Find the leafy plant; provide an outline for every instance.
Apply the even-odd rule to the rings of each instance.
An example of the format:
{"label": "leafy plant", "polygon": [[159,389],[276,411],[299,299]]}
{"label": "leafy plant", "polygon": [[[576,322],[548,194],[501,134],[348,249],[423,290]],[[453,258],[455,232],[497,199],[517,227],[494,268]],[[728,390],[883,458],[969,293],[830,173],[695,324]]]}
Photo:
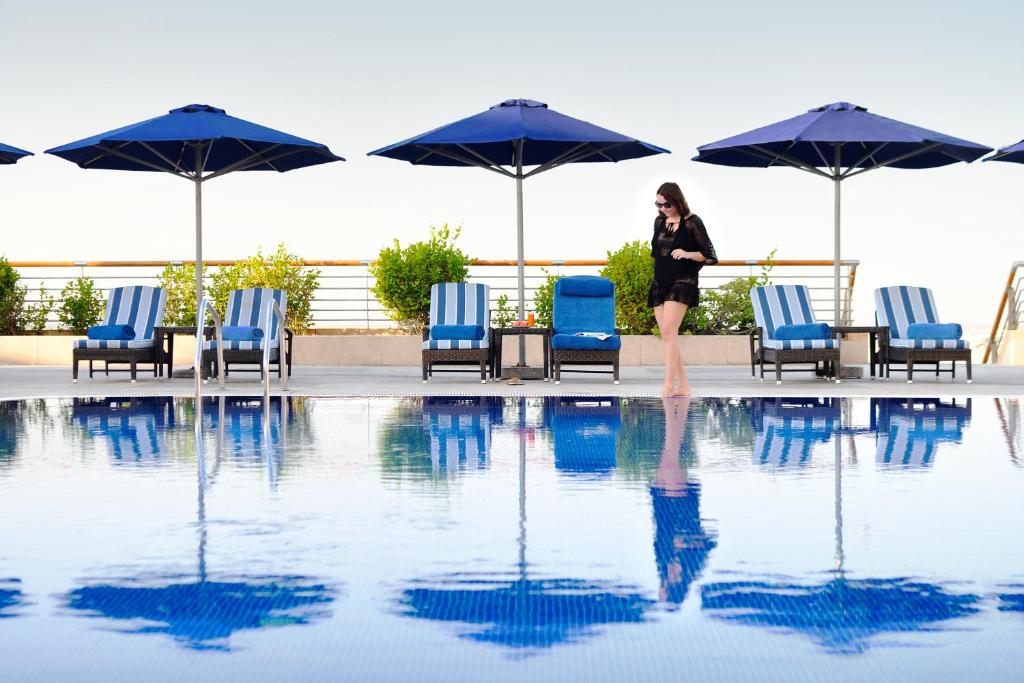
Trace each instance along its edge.
{"label": "leafy plant", "polygon": [[654,272],[653,261],[650,255],[650,242],[642,240],[625,243],[617,252],[608,252],[606,265],[599,273],[615,283],[616,313],[616,322],[625,334],[650,334],[657,324],[653,311],[648,305],[647,300]]}
{"label": "leafy plant", "polygon": [[545,282],[536,288],[534,292],[534,302],[535,320],[537,326],[544,327],[551,327],[553,319],[553,309],[554,283],[563,276],[552,275],[546,269],[542,269],[546,276]]}
{"label": "leafy plant", "polygon": [[[300,335],[312,326],[312,302],[319,285],[320,270],[303,267],[298,256],[288,253],[284,245],[280,243],[275,252],[265,255],[259,249],[255,255],[229,266],[222,266],[211,277],[208,293],[220,313],[224,314],[231,291],[244,288],[263,287],[284,290],[287,294],[286,325]],[[193,309],[192,316],[194,321],[195,313]]]}
{"label": "leafy plant", "polygon": [[431,227],[429,240],[413,243],[403,248],[396,238],[392,246],[383,248],[374,262],[370,264],[369,270],[375,281],[372,291],[380,302],[388,316],[407,332],[416,332],[428,323],[431,285],[438,283],[455,283],[464,282],[468,276],[469,257],[454,244],[461,233],[461,226],[452,231],[447,223],[439,227]]}
{"label": "leafy plant", "polygon": [[733,334],[742,333],[754,326],[754,315],[750,295],[751,287],[768,285],[776,250],[773,249],[766,260],[766,264],[762,266],[760,275],[739,277],[714,290],[703,292],[701,306],[688,310],[683,320],[682,331],[694,334]]}
{"label": "leafy plant", "polygon": [[82,276],[74,280],[68,282],[63,289],[59,299],[58,308],[58,316],[61,328],[70,330],[79,334],[84,333],[88,327],[95,325],[102,319],[105,303],[103,295],[90,277]]}
{"label": "leafy plant", "polygon": [[16,334],[22,330],[23,312],[26,293],[26,288],[20,285],[20,274],[4,257],[0,257],[0,334],[11,335]]}
{"label": "leafy plant", "polygon": [[38,297],[35,303],[31,304],[26,304],[23,310],[21,326],[23,330],[35,332],[40,332],[44,330],[47,324],[49,316],[55,306],[55,302],[52,296],[48,292],[44,285],[41,282],[38,292]]}
{"label": "leafy plant", "polygon": [[509,299],[505,293],[498,297],[496,304],[496,310],[492,312],[491,320],[494,326],[500,328],[505,328],[518,319],[518,306],[510,306]]}
{"label": "leafy plant", "polygon": [[192,326],[196,324],[195,264],[186,264],[172,265],[168,264],[158,277],[160,287],[164,289],[167,294],[164,318],[164,324],[175,326]]}

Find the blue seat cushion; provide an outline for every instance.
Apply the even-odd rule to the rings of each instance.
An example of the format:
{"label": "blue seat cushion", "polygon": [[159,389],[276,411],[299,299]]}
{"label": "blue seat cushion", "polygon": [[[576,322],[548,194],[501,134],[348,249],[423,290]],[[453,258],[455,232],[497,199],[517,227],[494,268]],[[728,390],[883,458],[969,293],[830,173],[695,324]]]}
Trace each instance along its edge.
{"label": "blue seat cushion", "polygon": [[483,325],[465,325],[451,324],[453,325],[442,324],[430,326],[430,339],[437,340],[478,340],[483,339],[485,335],[485,331]]}
{"label": "blue seat cushion", "polygon": [[221,329],[221,336],[224,341],[255,341],[264,338],[264,332],[261,328],[252,326],[223,326]]}
{"label": "blue seat cushion", "polygon": [[830,327],[824,323],[809,323],[805,324],[795,324],[781,325],[775,328],[771,338],[781,340],[831,339],[833,335]]}
{"label": "blue seat cushion", "polygon": [[621,339],[617,336],[610,336],[606,339],[602,340],[595,337],[583,336],[578,336],[571,334],[555,334],[551,340],[551,345],[552,349],[561,350],[619,350],[621,347]]}
{"label": "blue seat cushion", "polygon": [[129,341],[135,339],[136,333],[133,327],[129,325],[108,324],[110,325],[97,325],[88,328],[86,335],[88,339],[95,340],[106,340]]}
{"label": "blue seat cushion", "polygon": [[561,279],[558,283],[558,293],[564,296],[597,297],[608,297],[614,295],[614,286],[611,281],[602,277],[588,276],[574,276]]}
{"label": "blue seat cushion", "polygon": [[907,339],[960,339],[963,333],[961,325],[954,323],[912,323],[907,326],[906,335]]}

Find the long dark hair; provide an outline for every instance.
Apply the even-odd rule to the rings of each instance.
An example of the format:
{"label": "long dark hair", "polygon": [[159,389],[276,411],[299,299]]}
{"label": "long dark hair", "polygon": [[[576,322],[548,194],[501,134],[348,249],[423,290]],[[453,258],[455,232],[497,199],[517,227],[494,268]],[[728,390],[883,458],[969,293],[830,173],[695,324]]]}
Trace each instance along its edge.
{"label": "long dark hair", "polygon": [[[677,183],[671,182],[664,182],[658,189],[656,194],[661,196],[677,210],[682,221],[690,214],[690,210],[682,191]],[[657,219],[663,223],[665,219],[664,215],[659,210]]]}

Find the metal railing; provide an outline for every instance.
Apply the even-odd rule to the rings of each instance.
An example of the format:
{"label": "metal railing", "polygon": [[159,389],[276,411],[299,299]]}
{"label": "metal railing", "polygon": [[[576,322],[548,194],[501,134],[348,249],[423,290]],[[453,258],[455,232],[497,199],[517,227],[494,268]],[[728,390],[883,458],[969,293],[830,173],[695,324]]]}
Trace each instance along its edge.
{"label": "metal railing", "polygon": [[1024,265],[1024,261],[1017,261],[1012,264],[1000,301],[990,335],[987,341],[982,363],[997,363],[1001,344],[1006,332],[1018,329],[1024,310],[1024,288],[1022,284],[1024,276],[1019,274]]}
{"label": "metal railing", "polygon": [[[371,291],[375,282],[368,268],[372,260],[306,260],[301,265],[320,269],[319,287],[312,303],[313,327],[317,330],[363,328],[391,328],[395,326]],[[11,262],[19,271],[28,290],[27,304],[37,303],[40,284],[52,298],[57,298],[66,283],[82,276],[89,276],[101,290],[132,284],[156,284],[160,273],[166,266],[192,263],[188,261],[141,261],[21,261]],[[764,267],[771,266],[769,278],[775,284],[799,283],[809,286],[814,311],[820,320],[833,320],[833,260],[752,260],[722,260],[701,270],[701,289],[706,291],[715,289],[738,277],[759,275]],[[607,263],[605,259],[565,260],[526,260],[527,313],[532,310],[534,294],[550,275],[597,274]],[[471,261],[469,279],[490,285],[492,313],[500,296],[507,294],[510,306],[515,307],[517,296],[516,262],[512,260],[478,260]],[[841,283],[842,321],[848,325],[853,319],[852,296],[859,260],[843,260]],[[206,261],[210,267],[233,265],[235,261]],[[56,327],[56,316],[52,312],[49,327]]]}

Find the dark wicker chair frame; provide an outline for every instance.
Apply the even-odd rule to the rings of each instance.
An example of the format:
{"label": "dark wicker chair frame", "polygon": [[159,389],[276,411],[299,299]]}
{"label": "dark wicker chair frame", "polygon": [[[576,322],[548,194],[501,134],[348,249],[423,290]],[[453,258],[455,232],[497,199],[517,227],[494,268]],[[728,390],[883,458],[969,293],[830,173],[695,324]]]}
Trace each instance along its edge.
{"label": "dark wicker chair frame", "polygon": [[[966,365],[966,380],[968,384],[972,384],[972,357],[970,348],[960,349],[913,349],[901,347],[893,347],[883,341],[882,348],[882,363],[885,378],[889,378],[892,370],[899,372],[905,372],[907,376],[907,383],[913,383],[915,365],[932,365],[936,378],[942,373],[949,373],[954,380],[956,376],[956,362],[963,361]],[[948,369],[940,368],[942,362],[950,362],[952,366]],[[892,367],[898,363],[903,367]]]}
{"label": "dark wicker chair frame", "polygon": [[[492,328],[487,328],[488,347],[481,349],[422,349],[422,380],[425,384],[434,372],[470,372],[479,369],[481,383],[487,383],[488,374],[495,377],[494,358],[495,339]],[[422,332],[422,338],[425,342],[429,337],[429,327],[425,327]]]}
{"label": "dark wicker chair frame", "polygon": [[[88,361],[89,380],[94,379],[94,361],[102,361],[106,364],[103,370],[107,376],[111,372],[129,372],[133,384],[137,379],[137,365],[142,364],[153,364],[153,377],[162,376],[163,360],[164,354],[162,349],[158,349],[154,340],[154,345],[147,348],[126,349],[110,348],[74,348],[72,370],[74,383],[78,381],[80,361]],[[114,364],[129,364],[129,369],[112,370],[110,366]]]}
{"label": "dark wicker chair frame", "polygon": [[[757,375],[757,367],[760,371],[760,381],[764,382],[764,371],[766,363],[774,365],[776,384],[782,384],[782,372],[812,372],[819,376],[826,375],[832,377],[837,385],[841,381],[838,375],[840,348],[826,349],[796,349],[786,350],[766,348],[762,344],[764,337],[763,328],[755,327],[749,331],[752,377]],[[792,364],[807,365],[812,367],[786,368],[783,366]]]}
{"label": "dark wicker chair frame", "polygon": [[[223,352],[225,377],[229,376],[232,364],[239,365],[256,366],[236,369],[235,372],[262,372],[263,349],[243,350],[234,350],[225,348]],[[288,376],[292,377],[292,353],[294,332],[290,329],[284,328],[285,336],[283,348],[279,352],[276,360],[271,357],[270,364],[270,371],[276,370],[278,378],[282,376],[282,366],[287,368]],[[216,349],[204,350],[202,356],[204,373],[204,377],[214,377],[217,373],[217,356]],[[213,338],[212,327],[205,334],[207,341]],[[282,355],[284,361],[282,365]]]}
{"label": "dark wicker chair frame", "polygon": [[[612,374],[614,384],[619,384],[620,356],[620,349],[612,350],[590,350],[554,349],[550,342],[555,334],[551,334],[547,338],[554,380],[556,384],[560,384],[560,376],[563,371],[567,372],[601,374]],[[564,368],[562,366],[596,366],[598,365],[610,365],[612,370],[578,369],[574,367]],[[616,336],[621,337],[621,330],[617,327],[614,332]]]}

